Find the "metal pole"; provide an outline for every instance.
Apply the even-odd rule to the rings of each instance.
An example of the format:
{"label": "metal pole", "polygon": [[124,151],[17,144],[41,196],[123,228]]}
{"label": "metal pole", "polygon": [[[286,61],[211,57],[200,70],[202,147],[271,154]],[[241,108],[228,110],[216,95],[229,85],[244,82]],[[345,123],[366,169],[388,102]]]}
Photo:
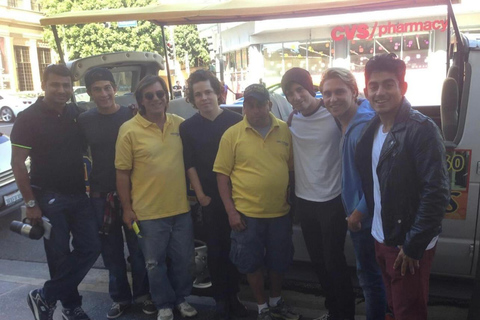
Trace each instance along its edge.
{"label": "metal pole", "polygon": [[224,81],[224,68],[223,53],[222,44],[221,29],[221,25],[219,22],[217,25],[218,38],[219,46],[218,45],[219,54],[220,80],[223,81]]}
{"label": "metal pole", "polygon": [[167,50],[166,45],[166,40],[164,28],[166,26],[162,25],[161,24],[161,28],[163,40],[163,45],[165,56],[164,54],[164,59],[166,64],[167,74],[167,78],[170,95],[170,97],[173,101],[173,93],[171,80],[170,75],[170,70],[169,66]]}
{"label": "metal pole", "polygon": [[65,61],[63,51],[61,47],[61,41],[58,35],[57,29],[55,25],[51,25],[52,29],[54,35],[55,41],[58,51],[60,58],[61,63],[64,64],[65,64]]}

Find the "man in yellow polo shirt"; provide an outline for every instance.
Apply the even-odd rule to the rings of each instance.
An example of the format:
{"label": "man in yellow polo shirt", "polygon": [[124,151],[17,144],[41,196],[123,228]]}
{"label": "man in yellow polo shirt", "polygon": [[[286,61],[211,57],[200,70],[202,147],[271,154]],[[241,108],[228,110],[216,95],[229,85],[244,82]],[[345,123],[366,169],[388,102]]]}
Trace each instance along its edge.
{"label": "man in yellow polo shirt", "polygon": [[[258,305],[258,320],[269,320],[275,318],[289,320],[296,320],[300,317],[289,309],[281,297],[283,275],[292,262],[293,252],[291,218],[288,213],[290,208],[287,202],[287,192],[289,180],[289,173],[292,169],[292,159],[291,136],[286,123],[277,119],[270,111],[272,104],[267,90],[260,84],[253,84],[246,88],[244,94],[244,120],[229,128],[222,137],[213,170],[217,175],[219,192],[226,209],[232,230],[231,259],[241,273],[245,273]],[[271,289],[268,304],[265,294],[263,268],[264,264],[269,270]]]}
{"label": "man in yellow polo shirt", "polygon": [[[167,87],[163,79],[157,76],[146,76],[138,85],[135,96],[141,111],[134,118],[124,123],[120,128],[116,146],[115,166],[117,170],[117,188],[123,208],[123,220],[130,228],[135,221],[139,228],[139,243],[145,259],[152,299],[158,310],[157,320],[173,320],[173,307],[177,308],[183,317],[191,317],[196,315],[197,311],[185,301],[185,297],[190,295],[192,287],[192,277],[191,273],[194,253],[193,228],[189,204],[187,200],[182,141],[179,134],[179,126],[183,119],[175,115],[167,114],[168,96]],[[166,260],[167,256],[172,261],[167,269]]]}

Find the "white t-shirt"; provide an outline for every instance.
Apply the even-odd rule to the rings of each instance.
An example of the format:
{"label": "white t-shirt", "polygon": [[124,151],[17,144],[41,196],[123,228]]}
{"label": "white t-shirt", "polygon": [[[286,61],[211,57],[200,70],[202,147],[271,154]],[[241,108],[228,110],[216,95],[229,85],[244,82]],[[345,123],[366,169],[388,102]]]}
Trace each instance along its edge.
{"label": "white t-shirt", "polygon": [[342,134],[331,114],[324,107],[320,107],[315,113],[309,116],[305,117],[300,113],[293,116],[292,123],[290,128],[292,135],[294,159],[295,181],[295,194],[299,197],[306,200],[318,202],[324,202],[336,198],[341,192],[341,151],[340,146]]}
{"label": "white t-shirt", "polygon": [[[379,243],[384,243],[384,236],[381,213],[382,208],[379,182],[376,170],[378,165],[380,154],[384,143],[388,134],[383,132],[383,125],[380,125],[378,129],[375,134],[372,149],[372,165],[374,200],[374,215],[372,225],[372,235]],[[426,250],[432,249],[435,245],[438,239],[438,235],[431,240],[431,241],[427,247]]]}

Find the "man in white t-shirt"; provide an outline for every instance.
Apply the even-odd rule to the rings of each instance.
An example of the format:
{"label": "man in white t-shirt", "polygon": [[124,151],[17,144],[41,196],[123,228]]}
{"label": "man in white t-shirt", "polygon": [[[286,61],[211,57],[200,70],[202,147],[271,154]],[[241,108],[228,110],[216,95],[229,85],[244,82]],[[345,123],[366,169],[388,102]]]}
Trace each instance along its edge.
{"label": "man in white t-shirt", "polygon": [[376,259],[381,269],[389,306],[396,320],[426,320],[430,270],[441,225],[449,199],[449,181],[446,163],[446,156],[441,132],[431,119],[414,110],[404,96],[407,89],[405,80],[406,64],[394,54],[384,54],[370,58],[365,68],[365,95],[376,112],[376,116],[368,123],[357,145],[355,159],[369,211],[373,213],[372,234],[375,239]]}
{"label": "man in white t-shirt", "polygon": [[340,147],[342,134],[340,129],[333,117],[324,106],[322,99],[316,99],[312,79],[308,71],[300,68],[292,68],[285,73],[281,83],[284,94],[297,113],[292,116],[290,129],[292,134],[294,158],[296,207],[295,213],[300,221],[305,242],[313,265],[326,296],[325,303],[328,312],[325,319],[354,319],[355,310],[354,295],[344,253],[344,245],[347,228],[347,223],[341,197],[341,154]]}

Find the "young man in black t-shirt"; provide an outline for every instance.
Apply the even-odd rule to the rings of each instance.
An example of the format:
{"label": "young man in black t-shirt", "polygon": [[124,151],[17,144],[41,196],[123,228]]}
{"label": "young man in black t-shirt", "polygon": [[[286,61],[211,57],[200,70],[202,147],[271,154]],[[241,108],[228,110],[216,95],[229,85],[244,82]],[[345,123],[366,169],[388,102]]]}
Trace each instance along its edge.
{"label": "young man in black t-shirt", "polygon": [[200,112],[185,121],[180,126],[180,134],[183,142],[184,158],[187,175],[195,191],[198,200],[202,208],[203,220],[207,235],[208,257],[208,265],[212,281],[217,310],[216,319],[228,319],[230,313],[239,316],[246,316],[246,309],[237,298],[239,274],[236,268],[229,259],[230,245],[230,227],[227,214],[219,194],[216,179],[216,175],[213,171],[213,167],[222,135],[228,128],[242,120],[242,115],[219,107],[219,100],[222,96],[223,88],[218,80],[211,72],[204,70],[196,70],[188,80],[188,99]]}
{"label": "young man in black t-shirt", "polygon": [[[89,178],[90,188],[90,199],[95,212],[99,228],[102,247],[101,253],[105,265],[109,272],[109,293],[113,303],[107,314],[107,318],[111,319],[119,317],[133,302],[142,303],[143,313],[152,314],[157,311],[150,298],[147,273],[144,258],[139,246],[135,232],[124,225],[122,220],[120,203],[115,193],[116,188],[115,147],[119,129],[123,123],[132,118],[132,110],[127,107],[121,106],[115,103],[115,95],[117,88],[112,73],[107,68],[95,68],[88,71],[85,76],[85,81],[87,92],[95,103],[97,107],[80,115],[79,122],[81,130],[90,148],[93,165]],[[124,253],[124,242],[122,228],[124,232],[130,255],[133,285],[131,290],[127,275],[127,268]]]}
{"label": "young man in black t-shirt", "polygon": [[[42,288],[33,290],[28,294],[27,300],[36,320],[51,320],[59,299],[63,305],[62,318],[66,320],[90,320],[81,307],[82,300],[77,287],[95,262],[100,252],[100,242],[98,236],[98,230],[90,203],[85,191],[83,156],[85,145],[81,136],[77,118],[80,112],[76,105],[67,103],[72,94],[72,78],[69,70],[63,65],[51,65],[44,70],[42,85],[45,95],[20,114],[13,128],[11,136],[12,146],[12,167],[16,181],[26,203],[26,215],[33,225],[42,224],[42,217],[48,218],[52,226],[50,238],[44,240],[46,254],[51,280],[46,281]],[[29,155],[31,159],[31,172],[26,171],[25,160]],[[73,237],[72,244],[74,251],[70,251],[70,233]]]}

